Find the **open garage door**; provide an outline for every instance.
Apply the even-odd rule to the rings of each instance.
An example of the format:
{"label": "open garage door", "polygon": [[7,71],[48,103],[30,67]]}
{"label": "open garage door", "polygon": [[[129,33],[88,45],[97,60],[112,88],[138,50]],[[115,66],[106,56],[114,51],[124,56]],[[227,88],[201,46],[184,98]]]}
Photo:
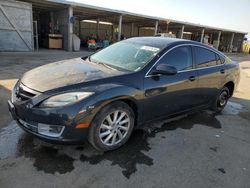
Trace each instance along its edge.
{"label": "open garage door", "polygon": [[19,2],[13,1],[2,1],[0,0],[0,51],[33,51],[33,34],[32,11],[32,5],[28,3]]}

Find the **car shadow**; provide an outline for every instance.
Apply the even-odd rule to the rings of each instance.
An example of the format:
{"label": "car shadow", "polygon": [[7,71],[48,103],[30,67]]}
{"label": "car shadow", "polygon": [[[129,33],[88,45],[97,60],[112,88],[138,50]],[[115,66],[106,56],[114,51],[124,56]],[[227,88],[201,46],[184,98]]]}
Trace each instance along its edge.
{"label": "car shadow", "polygon": [[0,124],[0,129],[5,126],[11,121],[11,117],[8,109],[7,100],[10,99],[11,94],[10,90],[0,84],[0,121],[1,119]]}
{"label": "car shadow", "polygon": [[117,150],[104,153],[99,152],[94,149],[87,143],[80,146],[66,146],[49,144],[39,140],[28,134],[23,134],[18,141],[17,152],[17,156],[24,156],[28,158],[32,158],[34,161],[34,166],[38,171],[42,171],[46,173],[51,173],[53,174],[57,172],[61,174],[71,172],[74,168],[74,161],[79,161],[93,165],[98,164],[103,161],[110,161],[112,166],[117,165],[122,168],[121,172],[124,177],[128,178],[137,171],[137,164],[143,164],[148,166],[152,166],[155,160],[146,154],[151,148],[148,139],[156,136],[159,132],[172,131],[178,129],[191,129],[195,126],[205,126],[212,127],[217,129],[221,128],[221,124],[217,119],[215,115],[205,111],[187,116],[183,118],[165,123],[158,122],[154,124],[158,126],[150,126],[150,131],[142,130],[142,129],[134,131],[128,142],[123,146]]}

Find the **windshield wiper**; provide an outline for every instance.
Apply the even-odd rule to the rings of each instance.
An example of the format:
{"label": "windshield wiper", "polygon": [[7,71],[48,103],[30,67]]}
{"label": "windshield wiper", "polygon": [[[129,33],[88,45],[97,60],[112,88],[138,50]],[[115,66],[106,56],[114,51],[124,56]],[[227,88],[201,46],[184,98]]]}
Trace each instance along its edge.
{"label": "windshield wiper", "polygon": [[[99,61],[92,61],[93,62],[103,66],[112,70],[118,70],[102,62]],[[90,59],[89,59],[90,60]],[[91,61],[90,62],[91,62]]]}

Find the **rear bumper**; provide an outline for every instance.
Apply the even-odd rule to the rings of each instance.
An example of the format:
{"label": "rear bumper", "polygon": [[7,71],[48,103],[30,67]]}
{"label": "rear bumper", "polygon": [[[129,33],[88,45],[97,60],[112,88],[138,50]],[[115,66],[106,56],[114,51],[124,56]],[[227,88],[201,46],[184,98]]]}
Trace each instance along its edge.
{"label": "rear bumper", "polygon": [[[52,123],[49,122],[50,119],[52,114],[50,112],[41,114],[37,121],[34,118],[34,113],[30,109],[26,110],[22,107],[22,110],[20,114],[20,107],[18,108],[10,101],[8,101],[8,105],[10,113],[11,113],[12,117],[23,130],[43,140],[51,143],[64,144],[77,144],[82,143],[87,140],[88,132],[88,128],[75,128],[77,122],[81,122],[85,120],[74,116],[75,117],[68,118],[66,123],[59,124],[62,122],[62,114],[53,112],[53,118],[54,116]],[[53,137],[41,134],[38,131],[38,124],[41,123],[45,123],[43,122],[38,121],[42,118],[46,118],[46,123],[48,126],[52,125],[63,126],[64,128],[62,133],[57,137]],[[54,122],[56,118],[61,120],[58,122]],[[79,119],[79,121],[75,121],[75,118]]]}

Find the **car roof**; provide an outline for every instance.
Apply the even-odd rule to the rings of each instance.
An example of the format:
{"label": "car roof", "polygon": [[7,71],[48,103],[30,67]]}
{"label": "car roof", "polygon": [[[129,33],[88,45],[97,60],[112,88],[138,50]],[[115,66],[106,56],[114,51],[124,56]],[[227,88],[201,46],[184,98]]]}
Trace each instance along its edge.
{"label": "car roof", "polygon": [[142,43],[146,45],[157,47],[163,48],[168,46],[172,44],[194,44],[202,46],[204,46],[208,47],[208,46],[196,41],[187,40],[183,39],[176,38],[164,37],[159,37],[153,36],[151,37],[135,37],[127,39],[126,41]]}
{"label": "car roof", "polygon": [[177,38],[163,37],[149,36],[151,37],[135,37],[127,39],[126,41],[139,43],[150,46],[156,47],[162,49],[163,49],[171,45],[171,46],[183,44],[187,44],[196,45],[207,48],[220,54],[225,55],[214,48],[211,47],[205,44],[200,43],[200,42],[189,40],[181,39]]}

